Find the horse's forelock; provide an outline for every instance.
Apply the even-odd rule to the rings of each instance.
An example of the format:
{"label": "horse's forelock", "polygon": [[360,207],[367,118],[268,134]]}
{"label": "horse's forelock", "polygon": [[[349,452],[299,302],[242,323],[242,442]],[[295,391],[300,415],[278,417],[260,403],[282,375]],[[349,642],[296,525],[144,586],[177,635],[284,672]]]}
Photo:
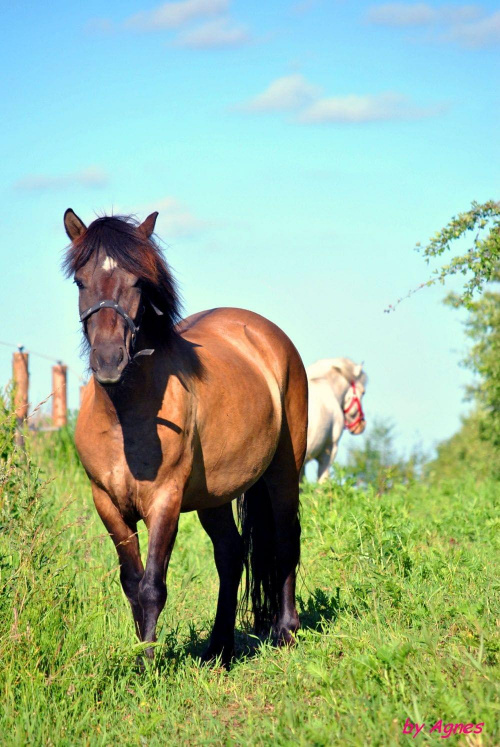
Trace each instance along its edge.
{"label": "horse's forelock", "polygon": [[63,263],[64,272],[68,277],[85,265],[94,254],[102,247],[108,256],[115,260],[118,266],[136,276],[145,283],[148,294],[171,323],[175,324],[180,319],[180,303],[174,279],[158,245],[151,237],[147,237],[138,229],[139,223],[132,216],[103,216],[92,222],[82,236],[77,239],[68,247]]}
{"label": "horse's forelock", "polygon": [[160,249],[153,240],[146,238],[138,229],[138,222],[130,216],[104,216],[93,221],[85,232],[70,244],[67,250],[63,266],[68,275],[78,270],[89,260],[91,256],[101,248],[123,268],[142,278],[152,282],[156,282],[160,267],[165,265]]}

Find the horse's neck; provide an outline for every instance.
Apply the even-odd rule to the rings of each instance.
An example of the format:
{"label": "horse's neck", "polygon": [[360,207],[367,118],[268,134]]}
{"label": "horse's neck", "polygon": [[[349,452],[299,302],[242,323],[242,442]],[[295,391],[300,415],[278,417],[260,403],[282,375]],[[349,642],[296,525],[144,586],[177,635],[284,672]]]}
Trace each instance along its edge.
{"label": "horse's neck", "polygon": [[117,425],[132,417],[136,417],[144,408],[145,403],[151,402],[152,397],[144,398],[144,392],[151,393],[152,388],[144,377],[139,377],[135,375],[134,381],[118,385],[116,388],[101,386],[94,377],[94,400],[93,405],[95,414],[99,414],[107,419],[111,425]]}
{"label": "horse's neck", "polygon": [[343,408],[344,399],[350,385],[348,381],[340,374],[331,375],[331,379],[330,379],[333,390],[337,400],[341,408]]}
{"label": "horse's neck", "polygon": [[162,352],[157,348],[151,356],[145,356],[130,364],[134,367],[123,382],[115,387],[103,386],[94,379],[94,408],[113,424],[122,423],[126,420],[137,418],[151,417],[155,416],[161,406],[168,376],[168,372],[164,371],[164,367],[157,361]]}
{"label": "horse's neck", "polygon": [[138,342],[137,349],[154,348],[154,352],[149,356],[140,357],[137,362],[132,363],[133,369],[124,382],[115,388],[102,386],[94,378],[94,406],[112,422],[122,422],[138,417],[144,419],[155,417],[161,408],[169,378],[173,375],[183,379],[196,372],[197,358],[190,345],[177,336],[172,334],[163,345],[159,341],[147,336]]}

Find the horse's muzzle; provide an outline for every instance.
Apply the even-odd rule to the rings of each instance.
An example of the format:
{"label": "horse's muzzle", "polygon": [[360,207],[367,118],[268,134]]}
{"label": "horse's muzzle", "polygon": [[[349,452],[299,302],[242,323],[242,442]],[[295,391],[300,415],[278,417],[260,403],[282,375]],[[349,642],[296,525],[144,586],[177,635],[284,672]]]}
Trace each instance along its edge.
{"label": "horse's muzzle", "polygon": [[125,368],[129,361],[129,356],[123,344],[119,345],[107,343],[102,343],[97,346],[92,348],[90,359],[90,365],[95,377],[99,383],[106,385],[119,383],[122,377]]}
{"label": "horse's muzzle", "polygon": [[361,435],[364,431],[366,427],[366,422],[363,418],[351,431],[351,435]]}

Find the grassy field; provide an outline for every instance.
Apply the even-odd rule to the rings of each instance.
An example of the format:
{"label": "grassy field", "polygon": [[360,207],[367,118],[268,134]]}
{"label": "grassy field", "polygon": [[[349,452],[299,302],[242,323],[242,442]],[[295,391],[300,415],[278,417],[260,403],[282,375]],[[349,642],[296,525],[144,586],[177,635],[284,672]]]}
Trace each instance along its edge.
{"label": "grassy field", "polygon": [[[67,438],[51,435],[38,472],[36,455],[26,463],[5,449],[1,470],[0,529],[0,743],[7,745],[150,745],[173,744],[206,745],[382,745],[441,742],[446,723],[485,723],[481,733],[448,737],[456,745],[499,745],[496,692],[498,639],[494,638],[498,598],[498,483],[454,481],[433,488],[423,484],[397,487],[383,496],[332,482],[321,489],[312,483],[302,493],[302,561],[298,587],[302,626],[296,648],[280,651],[252,637],[241,623],[238,630],[239,657],[230,671],[200,666],[198,659],[207,638],[215,610],[217,584],[210,543],[193,514],[183,516],[169,572],[169,597],[162,617],[155,663],[140,674],[135,660],[138,652],[129,609],[119,583],[115,552],[93,509],[89,487]],[[402,733],[406,719],[426,725],[415,739]],[[443,728],[430,734],[430,727],[441,719]]]}

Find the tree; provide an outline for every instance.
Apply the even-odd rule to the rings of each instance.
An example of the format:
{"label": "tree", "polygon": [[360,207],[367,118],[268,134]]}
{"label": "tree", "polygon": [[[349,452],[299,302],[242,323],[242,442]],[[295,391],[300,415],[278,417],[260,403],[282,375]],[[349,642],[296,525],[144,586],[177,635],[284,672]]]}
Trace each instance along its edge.
{"label": "tree", "polygon": [[463,418],[460,430],[448,439],[438,445],[436,458],[424,466],[424,475],[433,481],[460,478],[468,474],[475,482],[491,478],[500,479],[500,451],[489,441],[484,439],[484,416],[477,411]]}
{"label": "tree", "polygon": [[406,483],[415,479],[423,461],[423,457],[416,450],[407,461],[397,455],[394,445],[394,425],[380,420],[376,420],[364,437],[360,445],[350,445],[348,452],[345,470],[347,476],[354,478],[358,485],[372,485],[379,494],[388,492],[396,483]]}
{"label": "tree", "polygon": [[[483,204],[473,203],[470,211],[458,215],[436,234],[423,249],[423,255],[428,263],[433,258],[442,256],[459,239],[471,232],[476,232],[472,245],[466,253],[453,257],[451,262],[435,270],[435,277],[428,281],[426,285],[439,281],[443,283],[447,277],[460,273],[467,277],[461,292],[449,294],[445,302],[455,307],[466,307],[470,313],[465,323],[467,336],[474,342],[464,364],[478,375],[478,381],[468,389],[469,398],[475,400],[477,409],[477,431],[482,439],[489,441],[496,447],[500,446],[500,295],[491,285],[485,289],[485,284],[492,284],[500,280],[500,202],[490,201]],[[475,429],[469,426],[470,434]]]}
{"label": "tree", "polygon": [[[469,315],[465,323],[466,334],[474,343],[463,363],[478,376],[477,381],[468,388],[468,398],[476,402],[480,418],[479,433],[482,439],[490,441],[496,447],[500,447],[500,293],[489,289],[477,300],[468,302]],[[461,299],[454,294],[450,294],[446,301],[453,306],[461,306]]]}
{"label": "tree", "polygon": [[[449,223],[432,237],[427,245],[423,246],[418,241],[416,248],[423,256],[428,264],[435,258],[452,251],[459,239],[465,238],[471,233],[476,232],[471,245],[466,252],[452,257],[451,261],[434,270],[434,276],[422,283],[407,295],[409,296],[421,289],[439,282],[444,283],[449,276],[460,274],[468,276],[464,283],[461,293],[456,296],[457,302],[469,308],[474,296],[481,293],[485,284],[498,278],[500,258],[500,202],[491,200],[482,204],[473,202],[469,211],[459,214],[451,219]],[[389,313],[404,299],[400,298],[395,305],[391,304],[384,310]]]}
{"label": "tree", "polygon": [[[459,273],[470,276],[465,282],[462,292],[455,298],[467,307],[471,304],[474,294],[480,293],[486,283],[498,277],[498,271],[500,259],[500,202],[489,201],[483,204],[473,202],[470,210],[455,217],[442,229],[437,233],[423,249],[423,255],[428,264],[434,258],[443,255],[446,251],[450,251],[456,241],[470,232],[476,232],[472,245],[466,253],[453,257],[450,262],[435,270],[436,277],[429,280],[427,286],[439,280],[442,284],[447,277]],[[417,249],[421,251],[421,246],[417,243]]]}

